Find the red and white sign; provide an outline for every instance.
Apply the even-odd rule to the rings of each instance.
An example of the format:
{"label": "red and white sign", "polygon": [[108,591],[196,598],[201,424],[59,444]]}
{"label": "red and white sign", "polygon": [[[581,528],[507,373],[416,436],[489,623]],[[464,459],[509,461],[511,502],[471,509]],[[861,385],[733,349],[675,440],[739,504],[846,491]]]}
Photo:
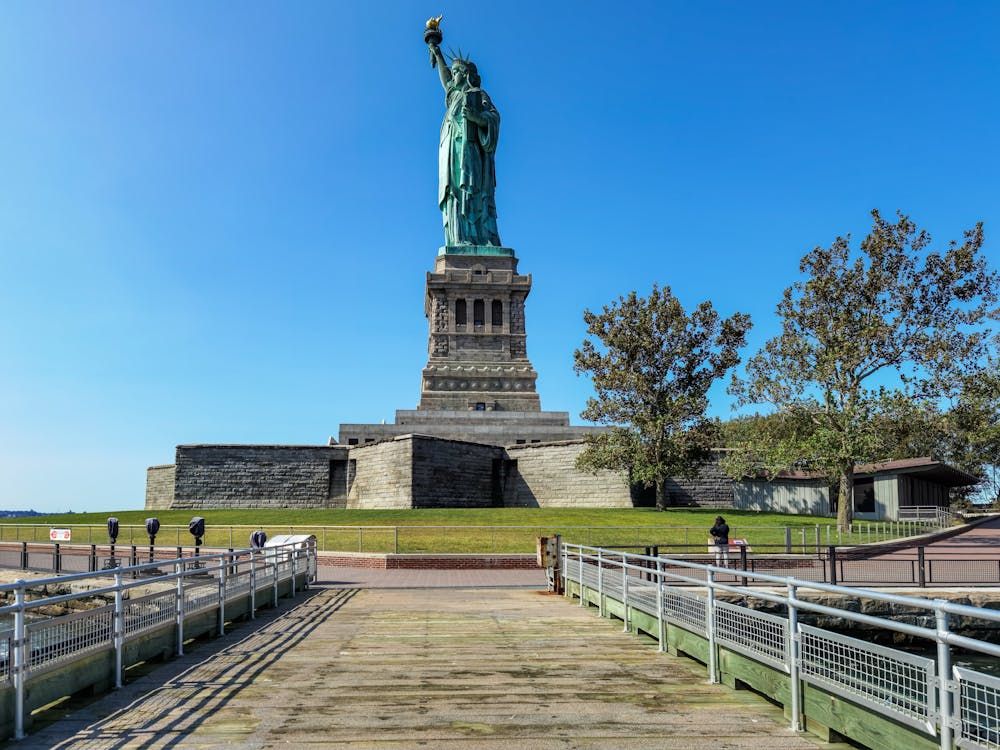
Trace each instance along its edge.
{"label": "red and white sign", "polygon": [[67,542],[71,541],[71,529],[65,529],[51,528],[49,534],[51,541],[60,542]]}

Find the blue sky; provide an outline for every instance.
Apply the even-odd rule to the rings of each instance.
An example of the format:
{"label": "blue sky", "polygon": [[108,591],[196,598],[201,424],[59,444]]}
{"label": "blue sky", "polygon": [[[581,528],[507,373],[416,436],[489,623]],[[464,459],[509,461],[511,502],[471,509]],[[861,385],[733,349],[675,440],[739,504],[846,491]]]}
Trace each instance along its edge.
{"label": "blue sky", "polygon": [[[537,369],[543,408],[581,412],[590,384],[572,373],[571,356],[583,337],[582,311],[657,282],[669,285],[688,307],[709,297],[723,313],[744,310],[755,318],[748,354],[777,331],[773,308],[805,251],[842,233],[864,234],[870,209],[905,210],[943,243],[980,219],[987,224],[987,253],[997,266],[1000,82],[1000,4],[989,2],[702,3],[653,2],[612,9],[608,2],[492,3],[424,2],[25,2],[4,4],[0,45],[0,508],[99,510],[142,506],[145,466],[172,462],[174,444],[202,442],[324,443],[341,422],[391,421],[395,408],[414,408],[427,349],[422,282],[443,239],[436,202],[436,146],[444,99],[421,38],[424,19],[443,11],[445,41],[473,57],[502,116],[497,202],[501,236],[535,280],[528,306],[529,355]],[[720,390],[713,413],[729,416],[729,401]]]}

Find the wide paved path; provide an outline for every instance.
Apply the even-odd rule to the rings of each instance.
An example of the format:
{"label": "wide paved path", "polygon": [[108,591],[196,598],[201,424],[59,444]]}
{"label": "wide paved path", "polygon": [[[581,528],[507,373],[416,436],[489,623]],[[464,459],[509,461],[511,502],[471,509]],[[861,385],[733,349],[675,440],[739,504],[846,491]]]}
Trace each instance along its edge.
{"label": "wide paved path", "polygon": [[561,598],[541,592],[512,589],[318,589],[294,605],[243,624],[219,640],[203,644],[191,654],[133,679],[124,689],[77,710],[33,734],[16,747],[85,750],[132,748],[354,748],[537,749],[720,748],[815,748],[816,742],[787,730],[779,710],[752,694],[705,684],[704,672],[688,661],[657,653],[650,641],[621,633],[620,622],[603,620]]}

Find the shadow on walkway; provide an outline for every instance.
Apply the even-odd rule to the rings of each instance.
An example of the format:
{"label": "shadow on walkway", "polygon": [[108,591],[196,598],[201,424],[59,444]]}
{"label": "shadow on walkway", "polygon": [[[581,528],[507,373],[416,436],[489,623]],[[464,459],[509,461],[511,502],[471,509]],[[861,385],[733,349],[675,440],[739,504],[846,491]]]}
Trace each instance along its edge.
{"label": "shadow on walkway", "polygon": [[[253,632],[211,653],[196,653],[177,659],[175,665],[184,670],[170,677],[169,665],[154,670],[124,688],[79,711],[82,715],[104,708],[101,703],[130,701],[127,705],[110,707],[113,712],[81,729],[71,714],[15,745],[19,748],[49,747],[64,750],[116,750],[126,748],[160,749],[211,743],[193,741],[191,736],[287,652],[306,638],[325,620],[346,604],[358,591],[345,589],[326,596],[316,596],[326,592],[314,590],[307,599],[299,600],[290,609],[264,610],[258,613],[257,626]],[[164,683],[147,692],[142,692],[159,679]],[[240,732],[236,730],[232,739],[237,739]]]}

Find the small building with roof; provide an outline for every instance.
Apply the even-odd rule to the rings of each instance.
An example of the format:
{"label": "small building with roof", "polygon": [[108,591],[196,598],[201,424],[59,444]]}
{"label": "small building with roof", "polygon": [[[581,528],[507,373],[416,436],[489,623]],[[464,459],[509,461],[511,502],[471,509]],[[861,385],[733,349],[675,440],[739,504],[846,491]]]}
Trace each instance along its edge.
{"label": "small building with roof", "polygon": [[[867,520],[898,520],[906,508],[947,508],[950,502],[951,489],[978,484],[979,478],[930,456],[856,465],[854,471],[854,517]],[[804,471],[781,472],[771,479],[747,479],[734,484],[734,507],[738,509],[780,512],[825,516],[836,514],[837,492],[819,473]]]}

